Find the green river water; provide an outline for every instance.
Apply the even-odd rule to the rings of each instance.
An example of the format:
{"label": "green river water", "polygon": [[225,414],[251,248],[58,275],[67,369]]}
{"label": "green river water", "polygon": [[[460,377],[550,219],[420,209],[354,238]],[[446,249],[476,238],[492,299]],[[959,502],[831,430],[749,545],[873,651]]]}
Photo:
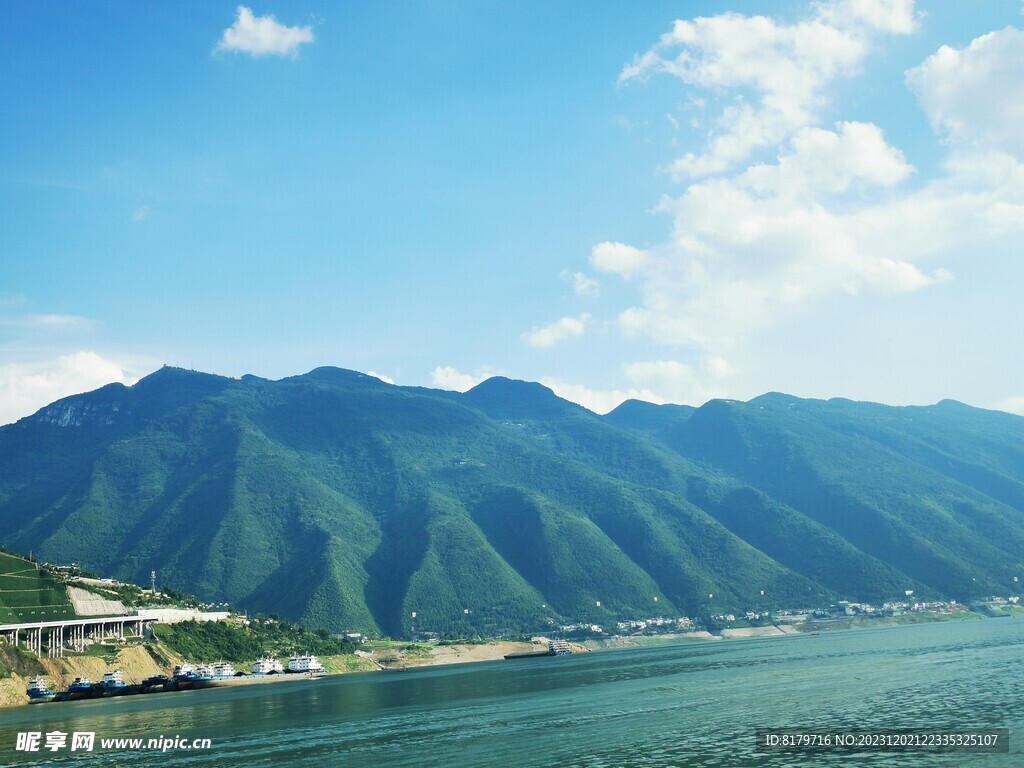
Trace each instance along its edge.
{"label": "green river water", "polygon": [[[587,766],[591,768],[760,765],[951,766],[1024,766],[1024,619],[990,619],[761,639],[702,642],[545,658],[350,675],[253,686],[33,706],[0,711],[0,765],[162,766],[416,766]],[[855,752],[765,753],[755,751],[755,728],[1010,729],[1009,754]],[[18,733],[94,732],[94,751],[18,751]],[[210,738],[211,748],[158,750],[101,748],[101,738]]]}

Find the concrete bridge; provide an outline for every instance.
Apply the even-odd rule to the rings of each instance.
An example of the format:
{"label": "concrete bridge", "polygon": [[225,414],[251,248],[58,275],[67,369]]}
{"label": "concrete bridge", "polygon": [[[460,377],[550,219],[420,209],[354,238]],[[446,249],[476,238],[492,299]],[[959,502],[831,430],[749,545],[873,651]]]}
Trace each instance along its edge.
{"label": "concrete bridge", "polygon": [[22,645],[42,658],[45,646],[47,658],[62,658],[65,647],[80,652],[85,650],[87,639],[96,643],[107,637],[122,639],[130,633],[141,638],[146,628],[159,620],[157,615],[138,615],[89,618],[72,620],[0,625],[0,636],[13,646]]}

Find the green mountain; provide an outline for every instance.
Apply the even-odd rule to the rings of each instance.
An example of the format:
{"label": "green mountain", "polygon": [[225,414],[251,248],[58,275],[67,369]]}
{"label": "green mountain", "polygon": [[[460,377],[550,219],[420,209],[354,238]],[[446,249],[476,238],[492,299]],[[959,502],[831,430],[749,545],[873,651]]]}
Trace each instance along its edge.
{"label": "green mountain", "polygon": [[747,403],[714,401],[698,409],[630,402],[603,417],[560,399],[542,385],[494,378],[463,394],[389,385],[371,376],[328,367],[275,382],[249,376],[237,380],[166,367],[130,387],[115,385],[62,400],[0,431],[0,543],[54,561],[69,561],[129,581],[146,582],[154,569],[161,583],[201,596],[337,630],[498,634],[571,621],[606,623],[617,619],[823,604],[840,598],[880,600],[913,588],[920,595],[970,596],[1009,592],[1013,575],[1024,575],[1024,419],[945,402],[928,408],[895,408],[844,401],[818,402],[771,394]]}

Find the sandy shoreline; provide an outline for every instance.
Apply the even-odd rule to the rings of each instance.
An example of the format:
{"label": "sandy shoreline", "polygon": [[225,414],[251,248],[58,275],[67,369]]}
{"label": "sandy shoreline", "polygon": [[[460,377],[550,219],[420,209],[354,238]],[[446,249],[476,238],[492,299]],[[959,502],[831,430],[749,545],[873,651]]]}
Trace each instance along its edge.
{"label": "sandy shoreline", "polygon": [[[546,651],[546,644],[517,641],[490,641],[485,643],[469,643],[441,644],[392,642],[369,651],[358,650],[354,657],[328,657],[330,675],[372,671],[410,669],[414,668],[502,660],[506,654]],[[798,627],[786,624],[757,627],[724,629],[718,634],[702,631],[659,635],[621,636],[570,644],[574,653],[678,643],[792,636],[820,631],[841,632],[874,627],[894,627],[910,622],[876,621],[859,624],[836,624]],[[84,673],[98,680],[107,665],[99,658],[73,657],[69,659],[43,660],[47,675],[57,688],[65,686],[72,677]],[[121,650],[114,666],[125,668],[126,678],[135,683],[150,675],[164,673],[140,646]],[[27,705],[24,691],[28,678],[14,674],[0,681],[0,707]]]}
{"label": "sandy shoreline", "polygon": [[[419,646],[415,654],[408,654],[396,649],[386,649],[376,650],[371,653],[359,653],[361,657],[372,661],[382,669],[395,669],[502,660],[506,654],[537,652],[547,650],[547,644],[512,641],[491,641],[486,643],[472,644],[449,644],[429,646],[429,651],[425,653],[423,646]],[[586,652],[590,649],[581,644],[570,644],[574,652]]]}

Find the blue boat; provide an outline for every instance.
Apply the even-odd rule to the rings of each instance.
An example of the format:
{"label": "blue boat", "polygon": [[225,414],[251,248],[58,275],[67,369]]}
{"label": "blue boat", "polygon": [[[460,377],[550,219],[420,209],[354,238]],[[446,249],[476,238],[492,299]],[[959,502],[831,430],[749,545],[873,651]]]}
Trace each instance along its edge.
{"label": "blue boat", "polygon": [[92,683],[88,678],[78,677],[69,685],[67,692],[67,700],[75,700],[91,698],[97,693],[97,686]]}
{"label": "blue boat", "polygon": [[55,695],[53,691],[48,688],[46,681],[43,677],[38,676],[29,681],[27,692],[30,704],[43,703],[52,701]]}
{"label": "blue boat", "polygon": [[193,688],[195,679],[199,676],[199,672],[193,664],[186,662],[175,666],[172,676],[172,687],[176,690],[188,690]]}

